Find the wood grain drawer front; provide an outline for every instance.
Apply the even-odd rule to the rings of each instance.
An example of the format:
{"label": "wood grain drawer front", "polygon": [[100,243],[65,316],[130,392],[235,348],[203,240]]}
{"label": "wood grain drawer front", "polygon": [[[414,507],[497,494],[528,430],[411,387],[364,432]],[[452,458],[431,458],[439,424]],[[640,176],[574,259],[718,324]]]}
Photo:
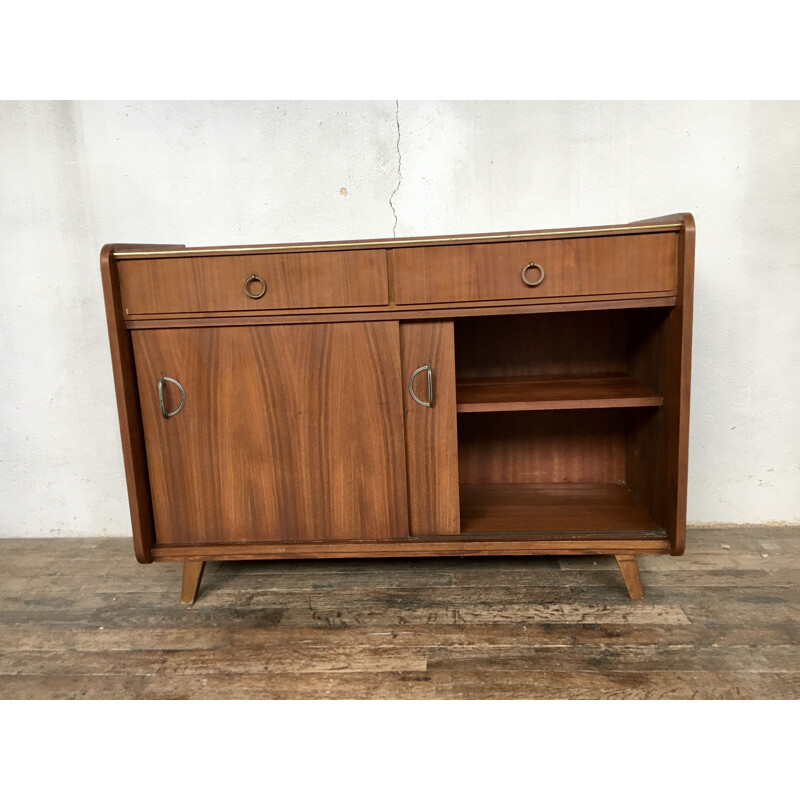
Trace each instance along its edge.
{"label": "wood grain drawer front", "polygon": [[[125,315],[247,311],[385,305],[389,301],[385,250],[363,250],[314,253],[297,253],[158,259],[121,261],[119,267],[123,304]],[[245,282],[252,276],[257,276],[261,283],[254,281],[248,287],[252,295],[263,293],[259,298],[249,297],[245,290]]]}
{"label": "wood grain drawer front", "polygon": [[[514,299],[529,299],[566,296],[675,292],[677,285],[677,233],[652,234],[471,245],[460,245],[398,249],[393,252],[395,296],[398,304],[438,303]],[[522,269],[529,263],[540,265],[543,273],[533,266],[525,275],[531,283],[544,276],[535,287],[524,283]]]}

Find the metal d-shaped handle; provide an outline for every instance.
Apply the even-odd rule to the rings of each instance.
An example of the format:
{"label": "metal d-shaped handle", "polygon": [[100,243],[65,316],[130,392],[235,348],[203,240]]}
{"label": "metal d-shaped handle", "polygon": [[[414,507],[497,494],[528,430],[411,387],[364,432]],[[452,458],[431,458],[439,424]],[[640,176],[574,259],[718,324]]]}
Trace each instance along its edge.
{"label": "metal d-shaped handle", "polygon": [[[427,364],[415,370],[411,375],[408,386],[409,392],[413,400],[422,406],[427,407],[431,407],[433,403],[433,382],[431,365]],[[428,398],[427,402],[420,399],[415,393],[413,387],[413,383],[416,376],[423,371],[427,371]]]}
{"label": "metal d-shaped handle", "polygon": [[[184,389],[178,381],[166,376],[161,376],[158,382],[158,393],[159,403],[162,415],[165,418],[169,418],[175,416],[184,408],[186,400],[186,394]],[[181,394],[181,402],[178,408],[172,412],[168,412],[165,407],[163,392],[164,382],[167,381],[177,386]]]}

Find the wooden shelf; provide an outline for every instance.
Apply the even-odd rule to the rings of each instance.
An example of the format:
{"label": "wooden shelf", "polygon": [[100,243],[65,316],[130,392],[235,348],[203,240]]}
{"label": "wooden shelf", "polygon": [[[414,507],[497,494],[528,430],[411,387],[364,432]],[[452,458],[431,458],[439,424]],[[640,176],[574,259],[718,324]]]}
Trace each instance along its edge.
{"label": "wooden shelf", "polygon": [[458,380],[456,394],[457,409],[459,413],[567,409],[583,409],[663,406],[663,398],[643,383],[623,372],[598,375],[568,375],[533,377],[474,378]]}
{"label": "wooden shelf", "polygon": [[462,484],[460,488],[461,512],[461,529],[463,533],[560,532],[639,532],[643,534],[664,531],[651,517],[624,483],[551,483],[547,484]]}

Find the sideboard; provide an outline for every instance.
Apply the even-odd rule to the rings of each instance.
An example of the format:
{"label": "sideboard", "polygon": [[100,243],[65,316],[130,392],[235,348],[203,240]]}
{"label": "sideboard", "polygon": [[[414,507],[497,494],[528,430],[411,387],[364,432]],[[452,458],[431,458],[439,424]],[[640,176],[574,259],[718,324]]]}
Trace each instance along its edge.
{"label": "sideboard", "polygon": [[102,248],[101,265],[135,552],[139,562],[183,561],[182,602],[194,602],[206,560],[497,555],[614,555],[631,598],[643,597],[636,555],[684,552],[695,225],[691,214],[676,214],[622,225],[505,233],[228,247],[111,244]]}

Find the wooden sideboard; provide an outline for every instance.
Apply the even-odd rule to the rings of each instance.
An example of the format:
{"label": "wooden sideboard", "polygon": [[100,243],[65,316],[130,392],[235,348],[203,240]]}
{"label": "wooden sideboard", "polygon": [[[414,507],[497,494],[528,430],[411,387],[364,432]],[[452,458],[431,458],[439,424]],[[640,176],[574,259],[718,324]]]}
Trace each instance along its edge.
{"label": "wooden sideboard", "polygon": [[101,264],[136,557],[141,562],[184,561],[183,602],[193,602],[206,560],[418,556],[610,554],[616,557],[631,598],[643,597],[635,555],[683,553],[685,529],[693,271],[695,227],[691,214],[679,214],[617,226],[441,237],[209,248],[157,245],[105,245]]}

